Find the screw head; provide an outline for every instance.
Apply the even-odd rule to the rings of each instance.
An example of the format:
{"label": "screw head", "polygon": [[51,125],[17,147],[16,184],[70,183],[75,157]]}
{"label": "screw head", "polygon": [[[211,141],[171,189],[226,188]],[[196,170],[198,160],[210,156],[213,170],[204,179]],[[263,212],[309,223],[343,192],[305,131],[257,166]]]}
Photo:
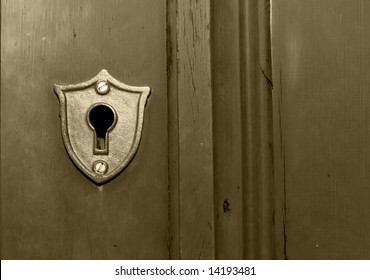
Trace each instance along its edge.
{"label": "screw head", "polygon": [[105,161],[99,160],[97,161],[95,161],[93,165],[93,170],[96,174],[101,175],[102,175],[106,173],[108,169],[108,165]]}
{"label": "screw head", "polygon": [[110,86],[108,82],[106,81],[98,81],[96,84],[96,88],[98,93],[101,94],[105,94],[109,92],[110,88]]}

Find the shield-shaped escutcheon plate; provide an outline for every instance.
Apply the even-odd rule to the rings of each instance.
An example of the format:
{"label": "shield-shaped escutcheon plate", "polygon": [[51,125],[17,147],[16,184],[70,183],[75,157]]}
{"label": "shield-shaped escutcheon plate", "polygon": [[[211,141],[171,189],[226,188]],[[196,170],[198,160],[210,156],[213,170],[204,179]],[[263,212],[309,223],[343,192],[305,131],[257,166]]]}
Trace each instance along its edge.
{"label": "shield-shaped escutcheon plate", "polygon": [[59,99],[62,137],[66,149],[71,159],[80,170],[97,184],[102,184],[110,180],[120,173],[130,162],[138,149],[142,133],[145,106],[150,93],[150,87],[137,87],[129,86],[113,78],[106,70],[102,70],[97,76],[88,81],[73,85],[54,85],[54,91]]}

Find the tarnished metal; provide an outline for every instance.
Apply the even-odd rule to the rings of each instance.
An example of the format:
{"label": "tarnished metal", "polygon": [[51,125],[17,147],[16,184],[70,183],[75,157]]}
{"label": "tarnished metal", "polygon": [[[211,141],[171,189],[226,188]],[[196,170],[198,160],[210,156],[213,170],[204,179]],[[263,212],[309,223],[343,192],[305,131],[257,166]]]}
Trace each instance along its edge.
{"label": "tarnished metal", "polygon": [[[79,84],[71,85],[54,85],[54,91],[59,98],[62,136],[67,151],[72,160],[84,174],[98,184],[102,184],[119,174],[130,162],[137,150],[141,137],[145,106],[150,93],[150,87],[135,87],[126,85],[113,78],[106,70],[102,70],[97,76],[90,80]],[[106,110],[93,116],[98,124],[94,124],[91,120],[91,111],[99,106]],[[102,124],[108,126],[105,128],[96,128],[102,121],[107,122]],[[105,111],[112,115],[106,115]]]}

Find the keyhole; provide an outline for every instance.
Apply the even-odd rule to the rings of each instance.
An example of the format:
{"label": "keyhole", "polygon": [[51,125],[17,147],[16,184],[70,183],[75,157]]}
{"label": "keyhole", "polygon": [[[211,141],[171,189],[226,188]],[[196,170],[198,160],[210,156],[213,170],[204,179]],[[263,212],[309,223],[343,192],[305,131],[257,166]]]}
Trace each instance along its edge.
{"label": "keyhole", "polygon": [[114,127],[116,123],[117,118],[113,108],[108,105],[102,104],[98,104],[91,108],[88,113],[88,122],[90,126],[94,132],[94,154],[108,154],[109,150],[108,147],[109,137],[109,133]]}

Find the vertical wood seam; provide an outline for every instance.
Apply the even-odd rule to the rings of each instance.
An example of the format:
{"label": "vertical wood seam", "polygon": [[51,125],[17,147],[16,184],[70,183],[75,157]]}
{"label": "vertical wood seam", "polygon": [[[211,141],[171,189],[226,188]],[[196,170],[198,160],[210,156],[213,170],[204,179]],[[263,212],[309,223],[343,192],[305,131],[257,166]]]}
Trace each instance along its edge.
{"label": "vertical wood seam", "polygon": [[166,4],[167,12],[166,10],[167,42],[167,84],[168,106],[168,189],[169,203],[168,207],[169,211],[168,216],[168,228],[169,232],[168,241],[169,259],[181,259],[180,238],[180,220],[179,209],[180,205],[179,201],[180,197],[179,180],[179,142],[178,90],[178,81],[177,44],[177,0],[167,0]]}
{"label": "vertical wood seam", "polygon": [[281,22],[281,18],[277,18],[279,8],[279,2],[276,3],[272,2],[271,13],[271,37],[272,45],[271,50],[273,59],[272,62],[273,76],[275,77],[274,82],[275,82],[273,90],[273,116],[274,122],[273,126],[274,148],[274,195],[275,211],[274,215],[275,225],[275,258],[280,259],[288,259],[287,252],[287,234],[286,230],[287,218],[287,208],[286,201],[287,197],[286,188],[286,150],[284,146],[285,138],[284,132],[283,117],[284,112],[283,103],[283,72],[280,63],[280,57],[277,52],[280,47],[280,34],[276,31],[280,28]]}

